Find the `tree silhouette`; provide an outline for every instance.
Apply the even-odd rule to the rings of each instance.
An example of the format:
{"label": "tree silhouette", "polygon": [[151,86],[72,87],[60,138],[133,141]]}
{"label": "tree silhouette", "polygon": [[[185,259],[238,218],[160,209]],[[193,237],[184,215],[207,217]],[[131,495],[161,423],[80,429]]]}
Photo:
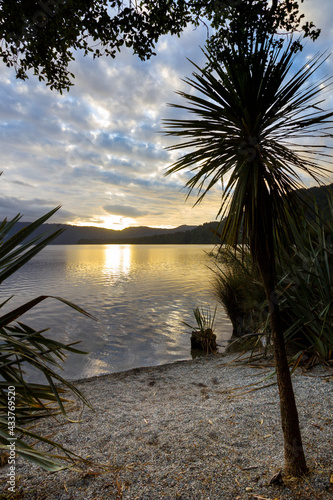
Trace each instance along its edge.
{"label": "tree silhouette", "polygon": [[[183,119],[165,120],[166,134],[183,139],[169,149],[191,148],[189,152],[180,157],[168,170],[168,174],[189,169],[194,173],[186,185],[190,192],[197,187],[199,202],[214,185],[222,183],[222,201],[219,215],[225,220],[222,232],[222,242],[233,246],[242,238],[244,252],[248,244],[254,262],[260,271],[269,307],[274,354],[280,400],[281,418],[284,437],[285,469],[287,473],[296,476],[305,473],[307,469],[302,443],[297,410],[290,375],[276,292],[276,269],[277,243],[285,245],[292,244],[297,238],[297,221],[299,200],[295,190],[301,186],[301,171],[318,181],[325,173],[325,168],[314,161],[319,156],[327,159],[325,146],[316,145],[316,138],[333,137],[330,133],[333,113],[321,110],[318,100],[321,89],[317,83],[311,83],[311,76],[324,61],[324,57],[317,57],[308,62],[294,74],[290,76],[295,59],[293,39],[283,43],[268,35],[265,39],[258,39],[252,31],[246,39],[242,31],[239,43],[220,52],[221,61],[219,65],[208,53],[208,68],[214,68],[215,72],[197,67],[192,79],[185,80],[191,87],[191,92],[179,92],[187,101],[189,105],[172,105],[196,116]],[[233,40],[238,33],[232,32]]]}
{"label": "tree silhouette", "polygon": [[[241,13],[243,23],[262,21],[273,32],[279,29],[287,31],[303,30],[305,36],[315,39],[320,33],[311,22],[305,22],[304,17],[299,11],[299,2],[295,0],[274,0],[272,4],[269,0],[145,0],[139,1],[121,0],[0,0],[0,57],[7,66],[15,68],[17,78],[25,80],[29,75],[29,70],[53,89],[60,91],[69,90],[75,75],[69,71],[68,65],[75,57],[75,50],[94,57],[107,56],[114,58],[123,47],[130,48],[140,59],[145,60],[155,54],[155,46],[161,36],[167,34],[179,36],[188,25],[197,26],[207,20],[207,39],[212,36],[212,45],[224,38],[237,12]],[[215,31],[215,35],[208,27],[208,23]]]}

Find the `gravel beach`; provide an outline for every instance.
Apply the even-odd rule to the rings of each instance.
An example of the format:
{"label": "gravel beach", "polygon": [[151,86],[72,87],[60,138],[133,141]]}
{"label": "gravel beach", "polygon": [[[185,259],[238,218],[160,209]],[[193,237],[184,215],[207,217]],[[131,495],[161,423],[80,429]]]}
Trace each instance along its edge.
{"label": "gravel beach", "polygon": [[282,484],[269,484],[272,477],[283,468],[284,459],[277,387],[273,379],[263,381],[272,371],[272,367],[235,362],[232,356],[215,355],[149,368],[144,368],[78,381],[76,385],[92,403],[95,411],[78,404],[70,414],[71,419],[80,419],[79,423],[72,423],[61,417],[43,419],[31,426],[31,430],[39,432],[102,467],[87,464],[78,470],[66,470],[51,474],[18,458],[16,470],[16,495],[6,491],[6,477],[8,465],[1,467],[1,498],[48,499],[66,500],[73,499],[122,499],[155,500],[159,499],[232,500],[333,499],[333,438],[332,434],[333,414],[333,368],[318,366],[310,371],[297,370],[293,380],[299,413],[303,442],[310,473],[305,479],[300,480],[284,477]]}

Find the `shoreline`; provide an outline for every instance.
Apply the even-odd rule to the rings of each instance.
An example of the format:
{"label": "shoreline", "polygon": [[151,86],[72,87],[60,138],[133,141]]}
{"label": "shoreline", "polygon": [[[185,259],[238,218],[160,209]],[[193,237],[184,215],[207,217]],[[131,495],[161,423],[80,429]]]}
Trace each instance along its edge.
{"label": "shoreline", "polygon": [[[219,354],[206,357],[177,361],[156,366],[136,368],[120,372],[72,381],[94,405],[95,410],[79,407],[68,416],[79,421],[72,424],[62,417],[42,419],[34,424],[32,431],[39,432],[93,462],[106,465],[105,469],[83,466],[82,471],[66,470],[51,474],[18,458],[17,463],[17,491],[23,494],[14,498],[35,499],[49,498],[56,500],[108,498],[134,500],[186,499],[201,500],[247,500],[261,498],[275,500],[326,500],[333,499],[333,487],[330,483],[333,466],[332,452],[333,446],[332,428],[333,420],[333,368],[319,366],[304,374],[300,368],[292,378],[299,412],[302,436],[310,474],[305,481],[292,481],[285,477],[282,485],[268,485],[272,476],[283,467],[283,445],[277,388],[271,381],[261,381],[271,372],[270,368],[231,361],[236,357]],[[8,467],[0,468],[4,478]]]}
{"label": "shoreline", "polygon": [[160,369],[163,371],[165,366],[166,370],[169,367],[184,364],[191,364],[196,362],[200,359],[210,357],[227,358],[231,358],[234,356],[229,356],[218,352],[218,353],[207,355],[209,356],[199,356],[195,358],[189,359],[180,359],[174,361],[170,361],[156,365],[142,366],[131,368],[105,374],[91,376],[91,377],[70,380],[72,384],[83,384],[87,381],[95,381],[100,380],[106,378],[111,378],[113,377],[118,378],[124,376],[136,375],[142,373],[156,371]]}

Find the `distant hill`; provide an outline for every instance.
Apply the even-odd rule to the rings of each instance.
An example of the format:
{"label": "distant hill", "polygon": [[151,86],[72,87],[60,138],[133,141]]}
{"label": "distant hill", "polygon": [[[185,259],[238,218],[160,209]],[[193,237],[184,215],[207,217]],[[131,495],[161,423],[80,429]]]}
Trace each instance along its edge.
{"label": "distant hill", "polygon": [[[94,227],[86,227],[67,225],[49,224],[45,224],[34,232],[33,237],[46,231],[53,231],[63,226],[66,230],[54,240],[53,244],[211,244],[218,243],[218,237],[215,233],[218,223],[216,222],[210,222],[202,225],[194,226],[183,225],[172,229],[154,228],[144,226],[136,227],[129,227],[122,230],[116,230]],[[300,190],[300,192],[308,195],[315,200],[318,206],[324,214],[329,212],[329,204],[328,197],[329,193],[333,198],[333,183],[329,185]],[[29,222],[18,222],[10,232],[9,237],[16,232],[29,224]]]}
{"label": "distant hill", "polygon": [[106,239],[83,239],[78,242],[80,244],[211,244],[218,243],[219,239],[216,234],[216,230],[219,224],[218,222],[210,222],[193,228],[181,231],[175,231],[167,233],[153,234],[148,236],[138,237],[122,237],[118,239],[114,239],[110,240]]}
{"label": "distant hill", "polygon": [[[171,234],[179,232],[184,232],[192,230],[195,226],[189,226],[183,225],[172,229],[154,228],[144,226],[140,227],[129,227],[122,230],[116,230],[94,227],[78,226],[59,224],[51,224],[45,223],[33,233],[33,237],[49,231],[52,232],[60,228],[65,228],[65,231],[56,238],[51,244],[76,244],[80,241],[85,240],[91,241],[99,240],[102,242],[106,241],[113,243],[120,240],[127,239],[133,239],[155,235]],[[29,222],[17,222],[7,236],[10,237],[18,231],[29,225]]]}
{"label": "distant hill", "polygon": [[325,186],[316,186],[306,189],[299,190],[300,192],[310,196],[310,198],[314,199],[318,207],[324,214],[329,212],[329,201],[330,197],[333,197],[333,183]]}

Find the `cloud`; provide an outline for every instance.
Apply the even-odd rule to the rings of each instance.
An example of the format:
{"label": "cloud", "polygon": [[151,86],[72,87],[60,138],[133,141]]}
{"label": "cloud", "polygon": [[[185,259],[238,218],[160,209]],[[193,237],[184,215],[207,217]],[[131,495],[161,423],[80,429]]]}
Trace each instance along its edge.
{"label": "cloud", "polygon": [[[21,220],[31,222],[46,214],[57,206],[57,204],[44,199],[40,199],[36,198],[27,200],[23,200],[12,197],[2,197],[0,199],[0,207],[1,221],[7,218],[7,220],[11,220],[19,214],[22,216]],[[74,214],[62,208],[57,213],[57,222],[61,222],[65,223],[68,219],[74,216]],[[53,220],[48,221],[53,223]]]}
{"label": "cloud", "polygon": [[131,206],[117,205],[107,205],[103,206],[103,208],[106,212],[112,215],[118,215],[122,217],[129,217],[133,218],[145,216],[147,213],[147,211],[140,210],[136,208]]}
{"label": "cloud", "polygon": [[[167,103],[179,103],[183,101],[175,91],[188,89],[182,78],[191,76],[193,69],[189,59],[202,66],[205,62],[200,46],[205,45],[206,29],[200,26],[196,31],[189,27],[181,37],[163,36],[156,48],[157,56],[144,63],[126,49],[115,60],[105,57],[94,60],[79,53],[70,68],[76,75],[74,88],[62,95],[50,90],[33,76],[24,82],[15,79],[15,72],[4,67],[0,77],[0,141],[1,147],[0,168],[4,173],[0,179],[1,189],[0,211],[3,217],[21,212],[33,219],[60,203],[64,208],[53,217],[55,221],[89,224],[99,224],[105,220],[106,212],[118,222],[119,216],[132,218],[131,224],[160,225],[198,224],[215,218],[219,208],[220,193],[218,188],[201,204],[192,209],[195,198],[194,194],[185,202],[186,190],[182,189],[188,179],[188,174],[184,172],[165,177],[166,168],[176,160],[183,151],[168,151],[164,148],[175,141],[161,133],[163,119],[185,116],[183,111],[168,106]],[[308,17],[324,29],[322,35],[314,45],[310,41],[302,56],[303,60],[311,53],[324,50],[333,44],[331,0],[322,0],[320,10],[317,3],[312,0],[301,5]],[[332,74],[332,60],[323,65],[323,72]]]}

